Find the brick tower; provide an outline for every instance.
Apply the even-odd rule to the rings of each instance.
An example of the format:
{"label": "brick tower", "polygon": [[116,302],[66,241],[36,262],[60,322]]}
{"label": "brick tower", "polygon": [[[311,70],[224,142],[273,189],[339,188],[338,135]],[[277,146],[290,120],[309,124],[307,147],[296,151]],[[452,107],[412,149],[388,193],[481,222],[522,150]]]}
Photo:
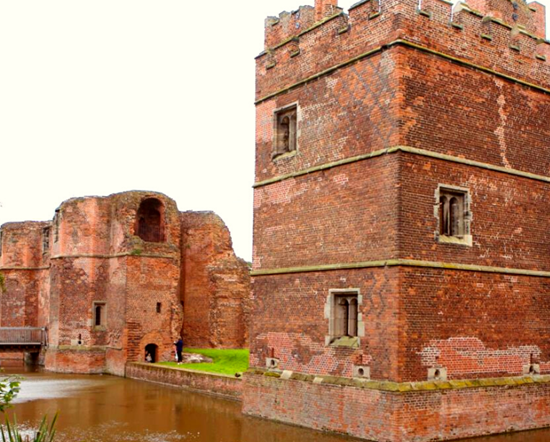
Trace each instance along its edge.
{"label": "brick tower", "polygon": [[480,0],[455,6],[444,0],[362,0],[345,14],[334,1],[317,0],[315,5],[266,19],[265,50],[257,58],[257,122],[252,323],[251,330],[251,370],[246,374],[244,413],[380,441],[449,439],[550,425],[550,151],[550,44],[545,39],[544,5],[516,0]]}

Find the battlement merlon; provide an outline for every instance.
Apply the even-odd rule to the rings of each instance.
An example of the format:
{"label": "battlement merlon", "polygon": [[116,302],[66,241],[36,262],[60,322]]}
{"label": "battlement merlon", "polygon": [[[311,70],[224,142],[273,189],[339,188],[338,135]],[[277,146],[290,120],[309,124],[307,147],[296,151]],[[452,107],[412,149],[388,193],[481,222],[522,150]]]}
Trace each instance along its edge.
{"label": "battlement merlon", "polygon": [[484,16],[492,17],[524,30],[540,38],[545,38],[546,33],[545,16],[545,6],[538,2],[527,3],[523,0],[468,0],[464,2],[470,8],[480,13]]}
{"label": "battlement merlon", "polygon": [[265,21],[265,49],[273,47],[285,41],[297,36],[302,32],[317,23],[322,21],[326,18],[334,15],[343,11],[338,5],[338,0],[315,0],[315,7],[309,6],[300,6],[297,10],[290,12],[281,12],[278,17],[268,17]]}
{"label": "battlement merlon", "polygon": [[[322,22],[327,19],[343,12],[342,8],[338,7],[338,0],[315,0],[315,6],[300,6],[296,11],[280,13],[278,17],[268,17],[265,21],[265,51],[269,50],[295,38],[311,27]],[[462,3],[467,9],[473,11],[481,16],[493,18],[544,40],[546,35],[545,6],[536,1],[527,4],[524,0],[469,0]],[[380,11],[385,0],[361,0],[350,8],[350,10],[364,3],[371,3],[370,8],[372,12]],[[396,12],[402,9],[399,1],[390,1]],[[417,0],[417,10],[423,10],[423,0]],[[445,0],[439,0],[443,3],[453,4]],[[459,8],[463,5],[458,4],[454,6]],[[388,10],[388,5],[384,5],[384,9]]]}

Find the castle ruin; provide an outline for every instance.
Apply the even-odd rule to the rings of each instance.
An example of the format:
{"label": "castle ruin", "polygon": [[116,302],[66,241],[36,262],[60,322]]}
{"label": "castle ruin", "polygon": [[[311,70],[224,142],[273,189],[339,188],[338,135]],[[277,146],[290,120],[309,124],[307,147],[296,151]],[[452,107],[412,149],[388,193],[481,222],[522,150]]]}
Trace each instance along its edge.
{"label": "castle ruin", "polygon": [[131,191],[103,197],[74,198],[62,203],[51,222],[4,223],[0,231],[0,271],[4,278],[4,290],[0,299],[0,327],[43,327],[47,329],[48,342],[41,356],[46,369],[59,372],[124,374],[126,362],[144,361],[147,353],[154,360],[174,360],[173,342],[183,335],[185,346],[199,348],[245,348],[248,342],[249,276],[248,264],[234,255],[229,232],[221,219],[212,212],[180,212],[173,200],[160,193]]}

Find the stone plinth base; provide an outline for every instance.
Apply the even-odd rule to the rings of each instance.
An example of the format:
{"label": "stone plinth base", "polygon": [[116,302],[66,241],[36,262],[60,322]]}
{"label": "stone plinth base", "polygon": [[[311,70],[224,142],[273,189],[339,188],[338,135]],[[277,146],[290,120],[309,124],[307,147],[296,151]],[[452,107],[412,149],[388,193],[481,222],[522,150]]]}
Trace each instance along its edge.
{"label": "stone plinth base", "polygon": [[374,441],[387,442],[446,440],[546,427],[550,425],[550,376],[483,379],[464,381],[443,381],[408,383],[381,382],[330,377],[317,377],[295,373],[282,376],[276,373],[251,370],[245,374],[243,396],[243,413],[251,415],[316,429],[342,433]]}

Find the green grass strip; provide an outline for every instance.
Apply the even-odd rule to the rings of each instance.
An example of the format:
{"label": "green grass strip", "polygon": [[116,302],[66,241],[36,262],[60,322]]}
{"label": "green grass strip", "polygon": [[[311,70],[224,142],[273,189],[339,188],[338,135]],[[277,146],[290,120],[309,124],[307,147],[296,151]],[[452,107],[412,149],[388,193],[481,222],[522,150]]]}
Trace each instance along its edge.
{"label": "green grass strip", "polygon": [[203,355],[212,359],[214,363],[199,363],[183,364],[179,365],[175,362],[160,362],[158,365],[168,366],[178,368],[195,370],[228,375],[233,375],[244,372],[248,369],[249,361],[249,349],[233,349],[229,350],[221,349],[193,349],[185,348],[184,353],[194,353]]}

